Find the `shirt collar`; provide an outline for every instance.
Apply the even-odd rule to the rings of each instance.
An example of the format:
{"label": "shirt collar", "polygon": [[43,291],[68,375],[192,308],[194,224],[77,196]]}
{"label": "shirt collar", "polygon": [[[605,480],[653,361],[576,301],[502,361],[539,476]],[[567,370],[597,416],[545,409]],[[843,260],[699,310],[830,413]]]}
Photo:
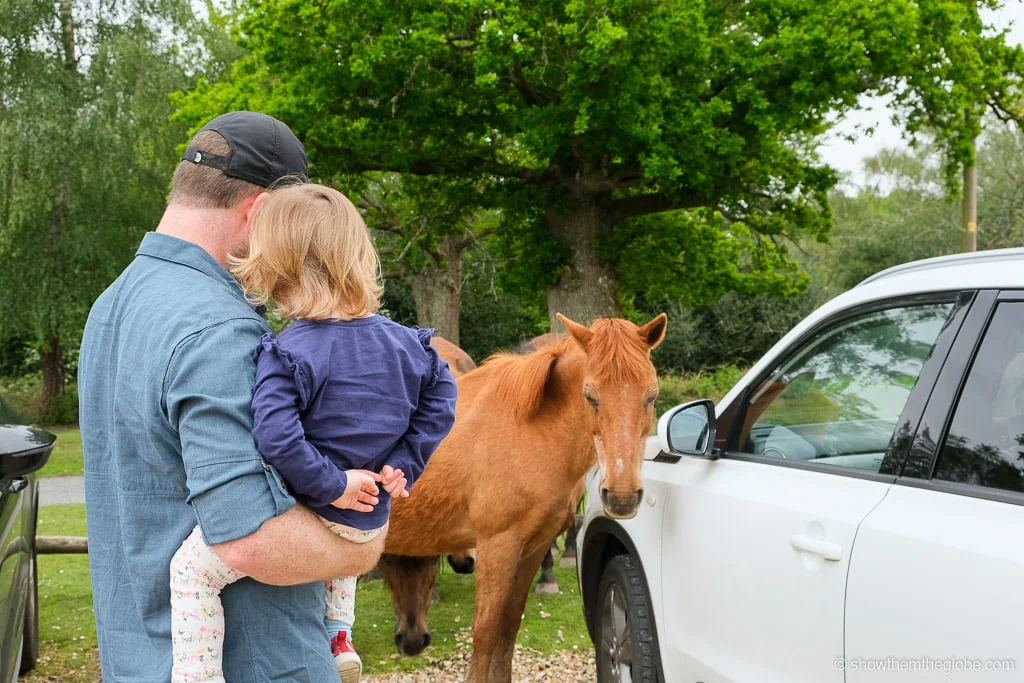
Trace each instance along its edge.
{"label": "shirt collar", "polygon": [[148,232],[144,237],[137,251],[137,255],[148,256],[192,268],[225,285],[237,296],[247,302],[258,314],[263,315],[266,309],[263,305],[254,304],[246,299],[242,288],[234,277],[204,249],[193,243],[164,233]]}

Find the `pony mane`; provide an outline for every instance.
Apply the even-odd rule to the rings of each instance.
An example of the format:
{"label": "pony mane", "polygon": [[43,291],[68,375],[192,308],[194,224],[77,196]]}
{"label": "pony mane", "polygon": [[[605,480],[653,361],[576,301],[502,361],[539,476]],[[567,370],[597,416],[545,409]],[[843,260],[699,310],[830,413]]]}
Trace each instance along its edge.
{"label": "pony mane", "polygon": [[527,420],[538,413],[543,404],[553,369],[558,359],[566,355],[576,345],[571,338],[565,337],[544,344],[540,349],[524,355],[506,352],[493,355],[482,364],[475,374],[489,374],[493,379],[493,390],[502,407],[511,410],[519,420]]}
{"label": "pony mane", "polygon": [[651,373],[650,350],[633,323],[621,318],[603,318],[594,321],[590,328],[593,333],[587,344],[588,367],[595,376],[613,382],[630,383],[643,382]]}
{"label": "pony mane", "polygon": [[[570,336],[545,335],[537,340],[536,350],[526,353],[505,352],[491,356],[471,374],[487,381],[492,388],[495,400],[503,408],[511,411],[520,420],[529,420],[540,411],[548,394],[552,373],[559,359],[580,348],[579,342]],[[623,319],[598,319],[590,327],[593,333],[585,344],[588,368],[595,377],[611,382],[636,383],[647,381],[652,372],[648,347],[633,324]]]}

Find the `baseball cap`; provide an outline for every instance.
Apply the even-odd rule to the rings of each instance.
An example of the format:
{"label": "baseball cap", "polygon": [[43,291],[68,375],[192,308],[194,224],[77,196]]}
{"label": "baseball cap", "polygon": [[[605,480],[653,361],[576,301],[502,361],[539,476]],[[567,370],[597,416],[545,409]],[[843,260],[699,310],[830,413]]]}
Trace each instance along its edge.
{"label": "baseball cap", "polygon": [[268,115],[246,111],[236,111],[219,116],[206,124],[200,131],[214,131],[222,136],[230,149],[230,155],[225,157],[200,150],[188,145],[181,160],[221,170],[227,176],[241,179],[267,188],[285,176],[305,176],[307,171],[307,158],[303,145],[284,123]]}

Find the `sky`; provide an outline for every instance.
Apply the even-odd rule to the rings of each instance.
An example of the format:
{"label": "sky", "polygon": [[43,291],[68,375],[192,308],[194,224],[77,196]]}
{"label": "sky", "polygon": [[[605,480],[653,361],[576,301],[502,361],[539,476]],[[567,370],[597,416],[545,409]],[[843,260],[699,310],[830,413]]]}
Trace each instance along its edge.
{"label": "sky", "polygon": [[[844,185],[862,185],[864,180],[862,165],[863,160],[874,155],[883,149],[893,147],[906,147],[906,143],[901,140],[901,131],[890,122],[889,100],[880,98],[864,98],[863,103],[865,108],[848,116],[823,138],[818,151],[825,163],[847,175]],[[1009,29],[1008,42],[1015,44],[1024,44],[1024,2],[1020,0],[1008,0],[999,11],[984,11],[982,15],[986,22],[998,29]],[[857,133],[858,129],[865,129],[873,126],[876,130],[869,136]],[[848,135],[857,135],[856,140],[852,142],[842,139]]]}

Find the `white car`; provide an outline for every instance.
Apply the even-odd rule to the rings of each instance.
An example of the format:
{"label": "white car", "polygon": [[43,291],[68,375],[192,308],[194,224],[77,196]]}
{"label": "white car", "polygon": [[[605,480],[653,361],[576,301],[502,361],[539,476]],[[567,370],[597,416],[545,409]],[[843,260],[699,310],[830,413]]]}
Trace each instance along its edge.
{"label": "white car", "polygon": [[965,681],[971,683],[1024,681],[1024,337],[1024,248],[932,259],[885,270],[820,308],[783,337],[715,407],[709,400],[680,406],[665,413],[646,448],[643,501],[635,518],[616,521],[603,515],[596,475],[588,477],[588,502],[577,542],[580,585],[587,622],[597,650],[599,681],[820,683]]}

